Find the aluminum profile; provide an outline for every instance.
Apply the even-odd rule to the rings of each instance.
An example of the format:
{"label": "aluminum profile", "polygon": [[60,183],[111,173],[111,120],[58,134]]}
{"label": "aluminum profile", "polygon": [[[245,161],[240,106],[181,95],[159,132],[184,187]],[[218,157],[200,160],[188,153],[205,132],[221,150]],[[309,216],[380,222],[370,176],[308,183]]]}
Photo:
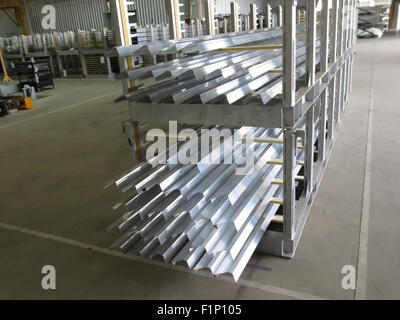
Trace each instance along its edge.
{"label": "aluminum profile", "polygon": [[[162,63],[155,66],[145,67],[123,73],[120,78],[129,78],[133,80],[153,78],[157,80],[168,78],[174,78],[133,92],[126,95],[126,99],[130,102],[149,102],[154,103],[161,102],[184,103],[199,102],[206,104],[222,101],[229,104],[240,103],[246,103],[248,96],[258,97],[260,103],[265,105],[281,92],[281,85],[276,85],[272,91],[269,84],[274,81],[282,82],[282,74],[270,71],[282,67],[282,59],[281,50],[257,50],[255,51],[247,51],[198,55],[198,56]],[[299,42],[297,53],[297,78],[305,74],[305,56],[306,52],[304,42]]]}
{"label": "aluminum profile", "polygon": [[[107,53],[108,56],[118,56],[122,57],[127,56],[137,56],[145,54],[166,54],[182,52],[185,53],[190,53],[197,52],[204,53],[208,51],[216,50],[232,46],[256,43],[262,41],[269,41],[273,38],[281,38],[282,34],[282,28],[268,28],[232,33],[228,33],[190,38],[184,38],[180,40],[171,40],[152,43],[142,44],[123,47],[117,47]],[[305,25],[298,25],[296,29],[300,32],[305,31]]]}
{"label": "aluminum profile", "polygon": [[[116,205],[115,209],[124,208],[125,212],[111,227],[119,230],[123,235],[111,246],[129,254],[136,254],[149,259],[161,259],[167,263],[182,264],[191,270],[207,270],[214,275],[227,274],[238,280],[266,231],[277,217],[283,218],[279,210],[281,203],[275,198],[283,198],[283,185],[275,182],[283,180],[283,129],[269,129],[254,127],[243,127],[237,128],[216,126],[215,129],[236,129],[241,138],[233,144],[224,141],[223,148],[210,149],[209,155],[203,156],[197,145],[198,160],[191,164],[179,164],[172,160],[192,147],[191,143],[177,142],[168,150],[127,172],[107,185],[113,185],[122,192],[131,194],[126,200]],[[254,104],[255,98],[262,107],[282,92],[282,74],[277,69],[282,68],[282,53],[280,49],[231,52],[212,52],[207,49],[204,53],[126,72],[120,78],[156,80],[153,84],[125,95],[129,103],[140,102],[144,109],[146,104],[188,104],[192,103],[211,104]],[[236,175],[238,164],[212,164],[204,160],[210,158],[222,160],[224,150],[237,151],[254,147],[254,153],[246,156],[246,160],[252,158],[255,164],[242,175]],[[236,45],[245,38],[244,45],[280,43],[282,37],[270,32],[271,38],[258,39],[259,34],[267,35],[263,30],[253,34],[236,33],[220,39],[228,39],[229,45]],[[306,73],[305,35],[298,35],[296,70],[297,78]],[[204,38],[200,41],[180,41],[181,47],[213,48],[214,38]],[[295,171],[297,176],[304,165],[305,154],[304,147],[297,149]],[[171,46],[170,42],[159,44],[158,50]],[[320,123],[316,121],[314,130],[318,138]],[[166,154],[168,159],[163,165],[158,162]],[[298,123],[298,129],[304,129],[304,119]],[[249,138],[258,138],[248,144],[242,143]],[[316,44],[317,54],[319,50],[319,39]],[[319,53],[315,63],[319,63]],[[197,129],[210,128],[205,126]]]}
{"label": "aluminum profile", "polygon": [[[126,212],[113,226],[122,232],[123,236],[114,243],[113,247],[130,254],[137,254],[150,259],[157,258],[172,264],[183,264],[192,270],[208,269],[213,275],[229,274],[237,281],[266,230],[278,211],[280,205],[272,202],[272,198],[282,197],[282,187],[271,182],[278,178],[282,178],[282,166],[267,164],[270,159],[282,158],[283,148],[280,144],[254,142],[246,147],[254,147],[255,166],[242,176],[236,175],[236,164],[206,164],[201,161],[196,164],[181,165],[171,163],[174,154],[170,155],[166,164],[152,165],[148,163],[142,164],[114,181],[115,186],[121,191],[132,192],[132,196],[123,202]],[[244,127],[237,130],[241,137],[275,138],[282,139],[282,130]],[[221,147],[211,151],[216,158],[222,158]],[[235,150],[244,146],[241,139],[231,147]],[[305,159],[302,150],[298,155],[298,161]],[[301,164],[295,169],[300,172]],[[227,143],[224,147],[229,148]]]}

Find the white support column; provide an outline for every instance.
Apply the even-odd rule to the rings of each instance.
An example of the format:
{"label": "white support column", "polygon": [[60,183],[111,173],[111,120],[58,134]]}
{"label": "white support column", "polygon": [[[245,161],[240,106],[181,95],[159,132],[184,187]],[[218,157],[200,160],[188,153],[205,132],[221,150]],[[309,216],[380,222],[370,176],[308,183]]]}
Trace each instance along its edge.
{"label": "white support column", "polygon": [[[315,77],[316,55],[316,0],[307,0],[307,67],[306,80],[309,87],[315,85]],[[311,101],[314,97],[312,94]]]}
{"label": "white support column", "polygon": [[265,16],[266,22],[266,28],[271,28],[273,26],[272,21],[272,9],[271,5],[268,4],[266,7],[266,12]]}
{"label": "white support column", "polygon": [[[112,29],[114,30],[116,43],[117,46],[127,46],[132,44],[132,38],[130,33],[131,25],[129,20],[128,5],[132,3],[132,1],[120,0],[110,0],[111,17]],[[127,57],[125,58],[119,58],[119,63],[121,72],[134,68],[134,57]],[[136,87],[134,81],[127,81],[123,81],[123,87],[125,94]]]}
{"label": "white support column", "polygon": [[[328,69],[328,59],[329,45],[328,47],[329,39],[329,0],[322,0],[322,23],[321,46],[321,72],[326,73]],[[320,116],[319,114],[320,121],[318,143],[318,160],[323,163],[325,161],[326,130],[326,120],[328,108],[328,88],[326,88],[321,96],[321,101]],[[329,79],[328,75],[324,77],[323,81],[327,82]]]}
{"label": "white support column", "polygon": [[[316,96],[315,80],[316,58],[316,0],[307,0],[307,67],[306,78],[307,86],[312,88],[306,96],[306,100],[313,101]],[[316,105],[312,105],[307,112],[306,119],[306,143],[305,172],[305,180],[306,194],[308,195],[312,193],[313,189],[314,173],[313,175],[314,163],[314,112],[316,108]]]}
{"label": "white support column", "polygon": [[228,20],[229,19],[225,18],[223,20],[223,31],[224,33],[228,33],[229,32],[228,27]]}
{"label": "white support column", "polygon": [[280,5],[279,4],[276,8],[277,20],[277,26],[279,27],[283,25],[283,7]]}
{"label": "white support column", "polygon": [[353,11],[353,29],[352,36],[351,45],[354,49],[355,52],[356,50],[357,31],[358,29],[358,15],[357,0],[354,0]]}
{"label": "white support column", "polygon": [[343,42],[342,46],[343,46],[342,52],[344,52],[347,50],[348,46],[347,39],[348,41],[348,35],[349,19],[349,15],[348,8],[349,0],[343,0]]}
{"label": "white support column", "polygon": [[355,52],[355,45],[357,26],[358,28],[357,23],[358,11],[356,5],[357,5],[356,0],[352,0],[351,9],[352,9],[351,13],[352,17],[350,35],[350,47],[352,47],[352,53],[350,70],[349,75],[349,90],[348,88],[349,95],[351,95],[352,89],[352,80],[353,68]]}
{"label": "white support column", "polygon": [[351,37],[352,27],[353,13],[352,15],[353,9],[353,0],[348,0],[348,30],[346,47],[349,48],[351,47]]}
{"label": "white support column", "polygon": [[238,3],[234,2],[231,2],[230,5],[231,9],[230,26],[230,32],[239,32],[239,7]]}
{"label": "white support column", "polygon": [[321,95],[321,103],[319,119],[320,120],[319,125],[318,149],[318,161],[320,161],[324,164],[326,157],[326,136],[327,130],[326,126],[327,122],[328,100],[328,86],[327,89],[326,87]]}
{"label": "white support column", "polygon": [[305,186],[307,195],[311,194],[313,190],[314,172],[314,136],[315,132],[314,127],[314,113],[317,105],[312,105],[307,112],[306,119],[306,141],[305,148],[306,146],[305,167]]}
{"label": "white support column", "polygon": [[256,4],[252,3],[250,5],[250,30],[256,30],[257,28],[257,8]]}
{"label": "white support column", "polygon": [[389,29],[400,30],[400,1],[398,0],[393,0],[392,2],[391,13]]}
{"label": "white support column", "polygon": [[344,30],[343,25],[344,21],[344,0],[338,0],[339,4],[338,24],[339,29],[338,32],[338,55],[342,55],[343,53],[344,46],[343,45],[343,36]]}
{"label": "white support column", "polygon": [[134,1],[132,0],[110,0],[111,18],[112,27],[114,31],[117,46],[125,46],[132,45],[130,29],[134,24],[130,22],[130,18],[135,14],[128,12],[128,6],[132,5]]}
{"label": "white support column", "polygon": [[329,38],[329,1],[327,0],[322,0],[322,23],[321,44],[321,70],[323,73],[327,72],[328,68]]}
{"label": "white support column", "polygon": [[284,77],[283,86],[283,105],[289,107],[293,107],[295,103],[296,79],[296,23],[295,19],[296,13],[295,14],[296,7],[293,1],[291,0],[285,2],[284,12],[285,14],[285,23],[283,27],[283,79]]}
{"label": "white support column", "polygon": [[206,0],[205,3],[205,11],[206,27],[206,31],[207,35],[214,35],[215,33],[215,28],[214,9],[214,4],[213,0]]}
{"label": "white support column", "polygon": [[[129,17],[134,14],[129,12],[128,5],[132,4],[133,0],[111,0],[110,4],[113,29],[115,32],[116,42],[117,46],[127,46],[132,44],[131,25],[132,27]],[[141,163],[144,159],[139,129],[139,125],[136,121],[133,125],[133,129],[132,133],[134,137],[133,141],[134,141],[137,153],[137,160]],[[125,58],[120,58],[119,62],[121,71],[130,70],[134,68],[134,61],[135,57],[130,56]],[[123,81],[123,89],[125,94],[135,89],[135,82],[132,80]]]}
{"label": "white support column", "polygon": [[[344,49],[346,52],[349,48],[350,29],[351,21],[351,16],[350,5],[352,0],[345,0],[345,32],[344,45]],[[342,107],[345,107],[349,99],[348,84],[349,80],[349,76],[350,70],[349,72],[350,64],[350,58],[349,56],[346,60],[344,68],[343,90],[344,93],[343,98],[344,102],[344,106]]]}
{"label": "white support column", "polygon": [[180,15],[181,17],[179,0],[165,0],[165,8],[167,12],[169,18],[170,34],[174,40],[179,40],[182,38],[181,22]]}
{"label": "white support column", "polygon": [[[285,22],[283,26],[283,106],[289,108],[294,108],[295,102],[296,80],[296,1],[289,0],[284,2],[284,16]],[[284,164],[283,168],[284,182],[284,202],[283,206],[284,226],[285,239],[292,240],[294,236],[295,214],[295,153],[296,141],[294,132],[290,129],[284,129],[284,154],[283,158]]]}
{"label": "white support column", "polygon": [[[345,50],[346,21],[345,16],[345,8],[346,0],[341,0],[339,1],[340,9],[340,25],[339,23],[340,29],[340,54],[342,57]],[[340,106],[339,113],[339,122],[341,119],[343,114],[345,99],[344,85],[345,79],[345,65],[340,69],[339,74],[340,74],[339,93],[339,108]]]}
{"label": "white support column", "polygon": [[336,86],[336,80],[335,82],[336,77],[334,77],[329,84],[329,90],[328,111],[328,141],[332,142],[333,136],[334,136],[335,126],[335,120],[334,122],[335,116],[335,106],[336,96],[335,92]]}
{"label": "white support column", "polygon": [[[335,129],[335,120],[337,111],[336,104],[336,82],[337,76],[335,75],[331,82],[329,86],[329,96],[328,119],[328,137],[329,141],[332,141]],[[338,1],[332,1],[331,20],[332,20],[331,24],[331,29],[330,50],[329,59],[330,63],[334,63],[337,58],[337,46],[338,24]]]}
{"label": "white support column", "polygon": [[295,168],[296,164],[295,159],[295,150],[296,142],[295,135],[292,129],[284,129],[283,139],[284,145],[284,149],[283,158],[284,164],[283,168],[284,186],[283,185],[284,190],[283,197],[284,201],[283,206],[283,210],[284,224],[283,229],[286,239],[292,240],[294,236],[295,216]]}
{"label": "white support column", "polygon": [[[338,14],[337,18],[338,22],[337,35],[337,47],[336,58],[342,55],[343,51],[343,4],[344,0],[337,0],[338,10]],[[341,88],[343,73],[342,68],[336,73],[335,86],[336,93],[335,116],[335,120],[339,122],[342,108],[342,92]]]}

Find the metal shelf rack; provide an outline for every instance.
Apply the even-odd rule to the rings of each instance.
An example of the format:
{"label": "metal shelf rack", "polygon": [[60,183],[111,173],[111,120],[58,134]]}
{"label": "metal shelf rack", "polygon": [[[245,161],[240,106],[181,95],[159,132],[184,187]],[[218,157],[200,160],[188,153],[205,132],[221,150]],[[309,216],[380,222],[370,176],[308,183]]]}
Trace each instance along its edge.
{"label": "metal shelf rack", "polygon": [[[355,51],[355,36],[356,16],[355,1],[349,0],[335,1],[330,11],[325,0],[322,13],[320,63],[316,69],[316,42],[317,36],[316,1],[308,1],[307,13],[307,69],[305,78],[307,85],[300,88],[296,87],[295,67],[296,45],[296,7],[293,1],[285,1],[283,9],[284,19],[283,36],[283,103],[269,106],[259,105],[199,104],[143,103],[129,103],[130,118],[140,122],[167,122],[172,119],[180,123],[191,124],[263,127],[268,128],[284,128],[283,143],[284,147],[283,166],[284,171],[283,184],[284,188],[283,205],[283,232],[267,231],[258,249],[259,251],[280,256],[292,257],[296,249],[309,212],[317,191],[340,128],[345,110],[351,94],[351,81],[352,67]],[[296,140],[302,138],[305,149],[304,174],[304,191],[296,201],[295,156],[297,151]],[[305,123],[304,129],[298,124]]]}
{"label": "metal shelf rack", "polygon": [[[189,125],[201,124],[206,126],[219,125],[230,127],[255,127],[268,130],[278,130],[282,134],[276,139],[267,139],[265,143],[278,144],[282,147],[279,152],[279,159],[269,159],[268,164],[277,168],[272,183],[281,187],[272,198],[265,198],[261,201],[280,206],[271,211],[275,216],[269,218],[266,230],[260,229],[253,243],[259,252],[290,258],[294,255],[340,129],[351,94],[351,83],[355,50],[357,18],[356,0],[333,1],[330,9],[328,0],[322,0],[322,11],[319,25],[317,21],[317,0],[308,0],[306,10],[306,31],[299,31],[299,27],[296,23],[297,16],[296,1],[285,1],[282,9],[283,19],[282,28],[268,29],[275,37],[283,34],[282,41],[281,83],[282,97],[276,96],[266,104],[256,99],[244,104],[226,103],[172,103],[163,101],[143,102],[149,98],[154,97],[154,92],[144,96],[144,100],[135,98],[136,92],[128,89],[136,73],[127,71],[125,75],[128,79],[124,83],[128,88],[125,93],[131,118],[137,123],[146,122],[160,123],[172,120]],[[122,57],[145,51],[153,52],[158,50],[165,51],[189,52],[191,48],[206,48],[209,44],[201,44],[211,38],[203,37],[195,43],[180,41],[167,44],[156,44],[143,47],[122,47],[115,50]],[[229,271],[237,280],[244,268],[243,261],[231,261],[231,266],[224,268],[223,263],[217,267],[218,258],[224,255],[218,251],[209,264],[201,262],[213,256],[207,251],[210,256],[204,257],[194,265],[190,261],[198,248],[186,260],[188,267],[195,270],[207,267],[214,275]],[[153,256],[166,249],[167,243],[159,245],[157,238],[143,244],[139,254]],[[143,233],[128,234],[123,243],[118,245],[121,249],[129,250],[131,243],[147,232],[149,227],[161,221],[149,218],[143,228]],[[228,47],[239,45],[228,36],[218,34],[216,43],[224,43],[223,50],[232,50]],[[127,179],[142,177],[133,171],[116,182],[117,186],[120,182],[123,190]],[[305,49],[303,72],[299,73],[298,52]],[[127,222],[136,215],[128,212]],[[247,33],[239,33],[234,35],[245,38]],[[183,253],[179,253],[175,262],[182,258]],[[151,196],[149,189],[142,197]],[[258,33],[250,31],[256,39]],[[221,50],[222,46],[208,50]],[[142,165],[138,170],[142,170],[147,165]],[[156,252],[150,254],[150,249]],[[267,44],[264,49],[272,45]],[[142,199],[139,192],[138,199]]]}

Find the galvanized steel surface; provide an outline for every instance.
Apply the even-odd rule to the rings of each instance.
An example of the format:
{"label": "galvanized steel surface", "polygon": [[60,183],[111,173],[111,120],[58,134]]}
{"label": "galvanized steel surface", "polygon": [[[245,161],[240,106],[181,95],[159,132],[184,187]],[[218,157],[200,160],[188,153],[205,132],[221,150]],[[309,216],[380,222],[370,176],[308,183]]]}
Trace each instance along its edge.
{"label": "galvanized steel surface", "polygon": [[42,12],[42,8],[47,5],[53,5],[56,11],[56,30],[61,32],[66,31],[85,30],[98,29],[102,29],[109,26],[106,0],[29,0],[25,0],[26,4],[26,11],[28,15],[32,30],[32,33],[38,33],[47,32],[50,30],[44,30],[42,26],[42,20],[45,15]]}
{"label": "galvanized steel surface", "polygon": [[[39,33],[47,31],[42,28],[42,20],[44,16],[41,9],[46,5],[51,5],[55,7],[56,11],[56,31],[84,30],[99,29],[110,26],[108,10],[106,0],[26,0],[27,12],[33,33]],[[168,17],[165,8],[164,0],[136,0],[133,7],[137,12],[138,25],[143,26],[153,24],[164,24],[168,23]],[[250,7],[250,3],[256,3],[259,13],[265,13],[267,3],[271,3],[274,6],[283,2],[276,0],[269,1],[255,0],[238,0],[241,14],[249,14]],[[216,15],[230,15],[230,1],[220,0],[215,1]],[[180,0],[183,5],[182,9],[187,15],[188,11],[187,1]]]}
{"label": "galvanized steel surface", "polygon": [[138,25],[144,26],[148,24],[165,24],[169,22],[167,12],[165,9],[165,3],[164,5],[165,0],[135,0],[135,3],[133,7],[137,10],[137,15]]}

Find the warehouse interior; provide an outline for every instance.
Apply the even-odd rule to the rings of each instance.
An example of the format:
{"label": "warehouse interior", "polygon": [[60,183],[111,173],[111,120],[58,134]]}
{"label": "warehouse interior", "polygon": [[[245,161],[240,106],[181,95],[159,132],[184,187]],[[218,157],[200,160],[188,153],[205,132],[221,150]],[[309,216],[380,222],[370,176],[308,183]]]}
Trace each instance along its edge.
{"label": "warehouse interior", "polygon": [[[400,156],[399,150],[400,50],[400,1],[312,0],[292,1],[268,0],[148,0],[0,0],[0,106],[0,173],[0,299],[225,299],[229,300],[322,299],[400,299],[400,256],[397,249],[400,201],[397,192]],[[256,168],[243,176],[234,173],[235,164],[153,164],[147,155],[152,145],[146,139],[153,128],[168,128],[168,121],[177,121],[179,128],[196,132],[204,128],[234,128],[249,134],[256,149]],[[56,268],[56,288],[45,289],[42,282],[44,265]],[[185,142],[169,130],[166,137]]]}

